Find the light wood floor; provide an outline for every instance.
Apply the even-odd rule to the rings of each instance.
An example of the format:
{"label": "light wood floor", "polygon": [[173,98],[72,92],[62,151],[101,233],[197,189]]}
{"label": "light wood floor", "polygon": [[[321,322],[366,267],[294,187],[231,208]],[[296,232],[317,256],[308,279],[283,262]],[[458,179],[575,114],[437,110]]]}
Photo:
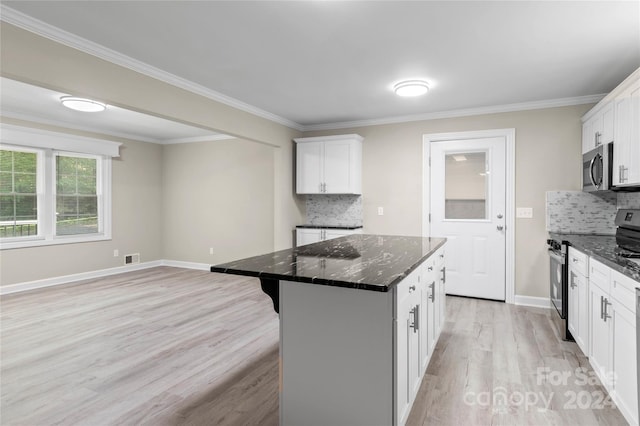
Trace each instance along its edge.
{"label": "light wood floor", "polygon": [[[136,425],[276,425],[278,421],[278,318],[268,297],[262,293],[257,279],[164,267],[7,296],[1,298],[0,425]],[[604,392],[599,385],[577,385],[576,367],[591,369],[575,344],[559,341],[551,326],[548,310],[521,307],[471,299],[448,297],[447,321],[409,419],[408,425],[476,425],[505,424],[612,425],[627,424],[616,409],[605,406],[601,409],[571,409],[570,392],[585,396],[588,391],[593,405],[599,392]],[[552,375],[571,374],[564,384],[550,383],[537,374],[546,367]],[[528,407],[519,403],[519,394],[533,402],[534,393],[552,401],[547,410],[543,401]],[[486,403],[503,391],[506,402]]]}

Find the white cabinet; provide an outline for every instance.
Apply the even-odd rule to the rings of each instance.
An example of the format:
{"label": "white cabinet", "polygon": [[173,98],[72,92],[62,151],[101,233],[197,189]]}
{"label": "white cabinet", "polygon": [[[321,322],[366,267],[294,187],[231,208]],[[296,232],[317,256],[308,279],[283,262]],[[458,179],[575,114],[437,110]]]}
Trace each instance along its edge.
{"label": "white cabinet", "polygon": [[613,101],[602,105],[596,110],[589,111],[592,115],[583,123],[582,138],[582,150],[583,154],[595,148],[600,145],[614,141],[614,123],[615,111]]}
{"label": "white cabinet", "polygon": [[396,401],[397,407],[396,416],[397,424],[405,424],[421,382],[422,373],[420,364],[423,330],[426,325],[422,319],[422,293],[420,283],[420,267],[406,277],[398,287],[397,315],[396,330],[397,341],[396,386],[397,392]]}
{"label": "white cabinet", "polygon": [[590,318],[589,322],[590,334],[590,345],[589,360],[597,375],[628,422],[632,424],[638,424],[637,380],[636,329],[635,306],[635,287],[640,285],[630,278],[591,258],[589,262],[590,268],[589,301]]}
{"label": "white cabinet", "polygon": [[570,246],[568,257],[569,264],[568,313],[568,328],[576,342],[584,353],[588,353],[589,347],[589,302],[588,273],[588,256]]}
{"label": "white cabinet", "polygon": [[615,135],[613,172],[613,185],[618,186],[640,185],[640,74],[636,79],[621,93],[614,99],[615,109]]}
{"label": "white cabinet", "polygon": [[323,228],[310,228],[296,227],[296,246],[300,246],[328,240],[344,236],[362,233],[362,229],[345,229]]}
{"label": "white cabinet", "polygon": [[438,315],[435,302],[436,298],[437,287],[436,254],[421,265],[420,278],[420,285],[422,292],[421,302],[422,308],[422,321],[420,361],[420,369],[423,373],[427,367],[436,342],[437,321]]}
{"label": "white cabinet", "polygon": [[362,168],[362,137],[356,134],[319,137],[301,138],[293,139],[296,143],[296,193],[301,194],[361,194]]}
{"label": "white cabinet", "polygon": [[613,377],[612,395],[614,401],[627,420],[632,424],[638,424],[637,373],[636,323],[635,304],[635,287],[640,284],[612,269],[611,274],[611,300],[609,306],[611,310],[612,343],[611,366]]}

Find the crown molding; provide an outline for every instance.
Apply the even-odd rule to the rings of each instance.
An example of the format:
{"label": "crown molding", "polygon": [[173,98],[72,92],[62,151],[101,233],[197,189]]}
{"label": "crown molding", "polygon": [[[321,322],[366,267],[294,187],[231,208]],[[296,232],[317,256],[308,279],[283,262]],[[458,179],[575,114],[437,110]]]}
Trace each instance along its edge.
{"label": "crown molding", "polygon": [[36,19],[0,3],[0,20],[59,43],[150,77],[240,110],[302,132],[303,126],[297,123],[215,91],[193,82],[157,68],[88,40]]}
{"label": "crown molding", "polygon": [[607,94],[596,94],[583,96],[509,104],[465,109],[410,115],[377,119],[361,120],[311,125],[305,125],[303,131],[312,131],[362,127],[389,124],[452,118],[470,116],[511,112],[579,105],[583,104],[596,103],[604,98]]}

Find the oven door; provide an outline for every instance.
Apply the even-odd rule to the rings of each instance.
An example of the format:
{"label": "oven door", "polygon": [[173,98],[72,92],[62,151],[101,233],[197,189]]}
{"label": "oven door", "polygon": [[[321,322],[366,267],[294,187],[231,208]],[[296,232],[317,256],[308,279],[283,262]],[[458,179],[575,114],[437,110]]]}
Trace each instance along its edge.
{"label": "oven door", "polygon": [[567,277],[566,272],[566,266],[565,257],[562,253],[550,249],[548,252],[550,260],[550,295],[551,301],[562,319],[567,319],[567,290],[566,281]]}

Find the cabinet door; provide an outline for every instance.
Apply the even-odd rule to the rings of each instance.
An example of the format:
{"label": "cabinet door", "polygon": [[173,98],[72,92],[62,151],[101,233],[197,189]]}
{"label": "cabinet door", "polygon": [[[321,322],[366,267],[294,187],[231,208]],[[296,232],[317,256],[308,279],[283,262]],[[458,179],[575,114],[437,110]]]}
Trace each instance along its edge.
{"label": "cabinet door", "polygon": [[600,115],[600,119],[601,125],[600,136],[598,136],[598,140],[599,144],[604,144],[609,143],[614,141],[614,130],[615,120],[614,122],[615,114],[614,103],[612,102],[603,107],[599,115]]}
{"label": "cabinet door", "polygon": [[353,192],[352,185],[351,165],[353,153],[351,147],[351,142],[348,140],[340,140],[338,141],[328,141],[324,143],[324,180],[326,193],[340,194]]}
{"label": "cabinet door", "polygon": [[578,274],[576,284],[577,282],[578,297],[577,301],[578,309],[578,321],[577,319],[578,336],[574,335],[575,340],[585,355],[589,353],[589,344],[590,340],[589,331],[589,283],[587,278]]}
{"label": "cabinet door", "polygon": [[568,328],[577,343],[579,334],[579,293],[577,279],[578,281],[578,274],[574,270],[570,269],[569,272],[568,301]]}
{"label": "cabinet door", "polygon": [[315,243],[321,241],[321,231],[323,230],[318,229],[296,228],[296,245],[299,246]]}
{"label": "cabinet door", "polygon": [[609,294],[595,285],[590,285],[589,290],[590,294],[589,299],[590,321],[590,347],[589,360],[595,372],[598,376],[607,390],[611,391],[611,383],[608,379],[610,374],[611,328],[612,323],[610,317],[605,320],[604,311],[604,303]]}
{"label": "cabinet door", "polygon": [[637,376],[636,339],[636,314],[614,300],[609,307],[612,315],[613,341],[613,347],[612,368],[614,380],[613,389],[613,399],[627,420],[632,424],[638,424]]}
{"label": "cabinet door", "polygon": [[410,348],[412,343],[411,335],[413,331],[411,326],[412,316],[412,297],[408,293],[403,299],[398,302],[397,309],[397,319],[395,324],[396,328],[395,332],[396,336],[396,396],[396,424],[400,425],[405,423],[410,411],[411,405],[411,390],[412,385],[410,367],[411,369],[411,352]]}
{"label": "cabinet door", "polygon": [[592,130],[593,122],[590,120],[583,123],[582,128],[582,153],[584,154],[589,151],[593,149],[595,146]]}
{"label": "cabinet door", "polygon": [[348,235],[352,235],[354,233],[352,230],[336,229],[325,229],[325,240],[328,240]]}
{"label": "cabinet door", "polygon": [[636,82],[628,89],[615,99],[615,141],[614,150],[613,181],[614,185],[622,186],[629,185],[636,185],[640,183],[640,82]]}
{"label": "cabinet door", "polygon": [[306,142],[296,144],[296,192],[299,194],[315,194],[323,192],[323,177],[322,173],[323,167],[323,142]]}

